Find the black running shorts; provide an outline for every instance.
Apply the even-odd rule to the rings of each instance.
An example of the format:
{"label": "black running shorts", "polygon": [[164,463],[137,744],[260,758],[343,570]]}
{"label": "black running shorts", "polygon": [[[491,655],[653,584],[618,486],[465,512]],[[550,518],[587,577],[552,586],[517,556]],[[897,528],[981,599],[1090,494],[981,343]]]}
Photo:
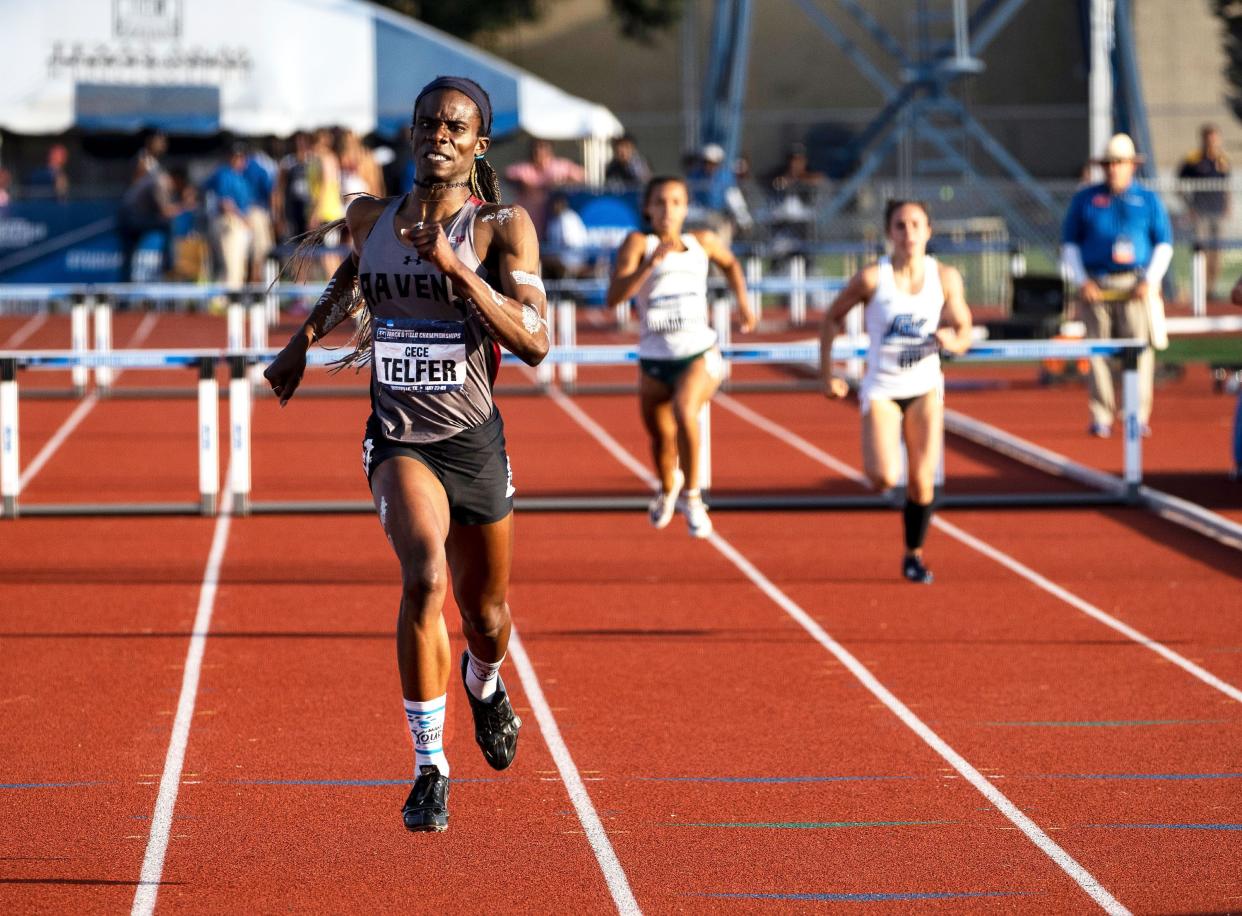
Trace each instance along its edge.
{"label": "black running shorts", "polygon": [[447,493],[452,521],[473,526],[500,521],[512,511],[514,490],[509,460],[506,452],[503,422],[499,412],[494,410],[491,417],[480,426],[462,431],[446,439],[427,443],[409,443],[388,439],[377,416],[373,412],[367,421],[362,457],[369,484],[377,467],[387,459],[399,456],[413,458],[425,466],[437,477]]}

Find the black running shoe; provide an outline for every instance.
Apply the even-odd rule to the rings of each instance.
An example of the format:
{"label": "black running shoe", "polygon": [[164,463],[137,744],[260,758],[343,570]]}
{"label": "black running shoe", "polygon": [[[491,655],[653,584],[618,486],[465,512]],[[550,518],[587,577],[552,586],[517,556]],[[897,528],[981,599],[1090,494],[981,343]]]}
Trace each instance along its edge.
{"label": "black running shoe", "polygon": [[933,574],[923,563],[920,557],[908,554],[903,560],[902,571],[904,577],[912,582],[922,584],[931,584],[934,580]]}
{"label": "black running shoe", "polygon": [[446,830],[448,825],[447,800],[450,786],[448,777],[441,775],[437,767],[432,765],[423,765],[402,810],[403,821],[406,829],[412,832],[441,832]]}
{"label": "black running shoe", "polygon": [[[476,740],[488,764],[495,770],[503,770],[510,766],[515,756],[519,729],[522,723],[514,712],[503,683],[498,677],[497,692],[487,701],[477,699],[466,686],[466,692],[473,715]],[[461,670],[464,684],[469,660],[468,653],[463,653]]]}

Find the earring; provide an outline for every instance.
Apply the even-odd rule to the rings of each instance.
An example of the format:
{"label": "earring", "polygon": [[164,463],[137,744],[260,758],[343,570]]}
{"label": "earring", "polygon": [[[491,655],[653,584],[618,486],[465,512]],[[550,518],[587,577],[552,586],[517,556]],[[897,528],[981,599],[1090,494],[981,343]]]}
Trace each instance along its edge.
{"label": "earring", "polygon": [[476,154],[474,158],[476,159],[474,160],[480,160],[484,159],[484,154]]}

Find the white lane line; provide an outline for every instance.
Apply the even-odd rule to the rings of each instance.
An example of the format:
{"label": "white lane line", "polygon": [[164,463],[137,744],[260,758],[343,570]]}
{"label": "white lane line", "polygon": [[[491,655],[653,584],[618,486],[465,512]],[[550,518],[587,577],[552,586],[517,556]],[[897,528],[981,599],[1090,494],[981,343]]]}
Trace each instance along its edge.
{"label": "white lane line", "polygon": [[131,912],[135,916],[149,916],[154,910],[162,875],[195,707],[203,657],[214,608],[220,573],[231,526],[231,494],[226,483],[221,499],[222,513],[218,516],[200,590],[200,596],[184,668],[181,690],[152,819],[149,838]]}
{"label": "white lane line", "polygon": [[47,321],[48,316],[46,312],[41,312],[34,316],[25,324],[21,326],[5,341],[0,346],[0,350],[17,349]]}
{"label": "white lane line", "polygon": [[1023,577],[1028,581],[1137,643],[1144,646],[1208,685],[1237,701],[1242,703],[1242,691],[1162,644],[1070,592],[1003,552],[983,542],[949,522],[933,516],[933,524],[951,536]]}
{"label": "white lane line", "polygon": [[[935,515],[932,520],[933,525],[955,539],[1018,574],[1032,584],[1159,655],[1209,686],[1242,703],[1242,691],[1183,656],[1053,582],[1006,553],[984,542],[953,524]],[[819,460],[810,450],[820,451],[790,430],[760,416],[726,395],[718,395],[716,399],[719,404],[744,419],[754,422],[752,416],[763,420],[763,429],[812,458]],[[821,462],[837,471],[843,464],[832,458],[833,463]],[[856,478],[862,478],[854,471]]]}
{"label": "white lane line", "polygon": [[727,395],[721,393],[716,395],[714,401],[762,430],[783,441],[806,456],[865,488],[870,489],[870,485],[865,476],[859,471],[784,427],[758,413]]}
{"label": "white lane line", "polygon": [[637,914],[641,912],[631,890],[626,874],[612,847],[605,831],[544,695],[536,674],[515,627],[510,634],[509,651],[545,742],[552,756],[618,910],[619,914]]}
{"label": "white lane line", "polygon": [[19,493],[24,491],[65,441],[76,429],[97,404],[99,398],[92,392],[86,395],[22,472],[19,479]]}
{"label": "white lane line", "polygon": [[[19,478],[18,492],[24,491],[64,442],[76,429],[97,404],[99,399],[94,391],[86,395],[27,466]],[[148,337],[159,319],[159,313],[150,312],[146,314],[125,346],[129,348],[140,346]],[[119,370],[114,377],[114,383],[123,374]]]}
{"label": "white lane line", "polygon": [[[833,655],[880,701],[987,799],[1105,911],[1110,914],[1129,914],[1128,910],[1107,891],[1098,881],[968,762],[883,685],[858,659],[836,641],[804,610],[775,585],[718,533],[708,538],[711,544],[812,637]],[[582,427],[611,453],[624,452],[623,447],[597,424]],[[553,398],[554,402],[563,405],[561,400]]]}
{"label": "white lane line", "polygon": [[627,451],[575,403],[560,391],[551,387],[547,392],[551,400],[555,403],[585,429],[620,463],[653,489],[659,485],[656,477]]}
{"label": "white lane line", "polygon": [[[619,913],[628,915],[641,913],[623,868],[613,849],[558,726],[544,695],[536,673],[514,625],[510,636],[509,651],[544,738],[601,870]],[[609,435],[557,389],[551,388],[547,392],[552,399],[601,442]],[[616,442],[610,447],[606,445],[613,457],[651,486],[655,486],[656,480]],[[537,379],[533,369],[522,367],[523,371],[533,381]]]}

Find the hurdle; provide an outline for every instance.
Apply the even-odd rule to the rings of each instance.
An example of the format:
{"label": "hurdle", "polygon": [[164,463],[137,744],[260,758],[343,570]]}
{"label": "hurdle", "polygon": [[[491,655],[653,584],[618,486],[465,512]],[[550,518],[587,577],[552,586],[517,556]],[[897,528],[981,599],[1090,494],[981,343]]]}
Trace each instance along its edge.
{"label": "hurdle", "polygon": [[[12,519],[21,516],[152,515],[218,514],[219,462],[218,388],[214,370],[224,351],[196,350],[170,351],[117,350],[84,354],[66,350],[36,352],[14,351],[0,352],[0,511],[0,517]],[[18,370],[67,370],[80,365],[89,370],[107,369],[111,373],[129,369],[196,368],[198,372],[197,401],[198,498],[197,502],[137,504],[43,504],[24,507],[20,506],[20,431]],[[239,446],[248,457],[249,442]],[[248,422],[243,431],[249,436]]]}
{"label": "hurdle", "polygon": [[[272,360],[277,351],[249,349],[164,351],[122,350],[82,355],[71,350],[39,352],[0,351],[0,490],[5,518],[27,515],[211,514],[224,511],[239,515],[282,512],[373,512],[370,501],[356,500],[267,503],[253,498],[251,472],[253,392],[247,376],[250,367]],[[197,502],[142,505],[20,505],[18,370],[67,369],[80,364],[91,369],[194,368],[198,370],[199,493]],[[949,507],[1139,504],[1142,500],[1142,437],[1137,413],[1138,393],[1137,358],[1147,344],[1138,340],[1078,340],[1074,341],[1020,341],[978,344],[955,362],[1036,362],[1045,358],[1120,357],[1124,364],[1123,405],[1123,474],[1117,486],[1104,483],[1105,477],[1078,481],[1092,488],[1085,493],[945,494],[940,504]],[[728,510],[881,508],[891,505],[884,494],[839,495],[810,493],[799,495],[758,493],[743,495],[718,494],[709,499],[713,508]],[[792,363],[819,365],[819,346],[817,342],[723,347],[722,355],[735,364]],[[603,511],[642,508],[647,496],[604,497],[572,496],[517,499],[518,508],[537,511]],[[544,361],[552,365],[634,365],[638,358],[636,345],[555,347]],[[214,368],[222,363],[229,367],[229,438],[231,503],[226,506],[219,503],[218,399]],[[841,361],[862,356],[866,348],[842,338],[833,343],[832,359]],[[334,360],[333,353],[314,349],[308,356],[308,365],[323,367]],[[710,413],[704,416],[705,468],[710,472]],[[1005,452],[993,434],[979,431],[989,447]],[[503,354],[503,362],[519,363],[513,354]]]}
{"label": "hurdle", "polygon": [[228,355],[227,359],[230,370],[229,393],[230,437],[230,468],[229,487],[233,497],[232,514],[243,516],[249,514],[252,477],[251,470],[252,386],[247,377],[247,357],[240,355]]}
{"label": "hurdle", "polygon": [[19,491],[19,434],[18,393],[16,375],[17,361],[12,358],[0,358],[0,516],[11,518],[16,517]]}

